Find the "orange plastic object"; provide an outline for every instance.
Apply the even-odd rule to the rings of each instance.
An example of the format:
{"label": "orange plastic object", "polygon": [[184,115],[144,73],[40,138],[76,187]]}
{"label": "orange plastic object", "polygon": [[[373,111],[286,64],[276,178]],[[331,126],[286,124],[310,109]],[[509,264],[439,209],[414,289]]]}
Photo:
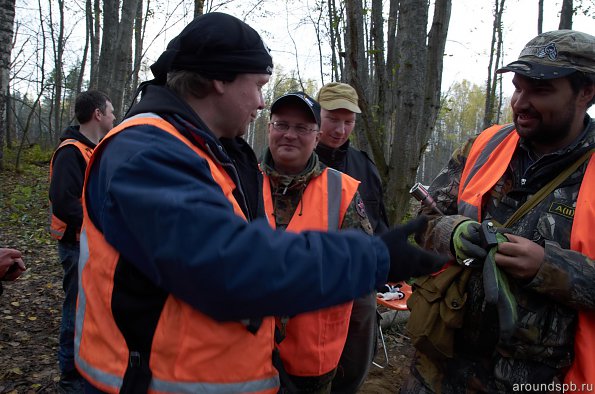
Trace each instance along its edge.
{"label": "orange plastic object", "polygon": [[406,304],[408,299],[412,292],[411,286],[404,282],[400,282],[392,283],[392,282],[388,285],[395,286],[400,286],[400,290],[405,294],[405,297],[399,300],[385,300],[379,297],[376,298],[377,304],[382,305],[388,308],[400,311],[404,311],[408,309]]}

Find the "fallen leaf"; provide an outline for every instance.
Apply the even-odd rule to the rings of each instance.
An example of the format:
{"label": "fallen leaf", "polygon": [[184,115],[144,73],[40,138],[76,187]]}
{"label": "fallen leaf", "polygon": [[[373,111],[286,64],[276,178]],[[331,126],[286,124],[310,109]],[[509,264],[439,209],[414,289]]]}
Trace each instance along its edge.
{"label": "fallen leaf", "polygon": [[13,368],[8,370],[8,371],[13,373],[14,374],[19,375],[23,375],[23,373],[21,369],[17,367]]}

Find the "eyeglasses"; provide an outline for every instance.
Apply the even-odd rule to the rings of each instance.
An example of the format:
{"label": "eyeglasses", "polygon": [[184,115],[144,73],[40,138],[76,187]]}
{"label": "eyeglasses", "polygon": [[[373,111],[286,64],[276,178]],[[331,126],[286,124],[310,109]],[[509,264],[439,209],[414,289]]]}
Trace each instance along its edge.
{"label": "eyeglasses", "polygon": [[296,134],[301,136],[305,136],[317,131],[317,129],[308,127],[304,125],[291,125],[285,122],[274,121],[268,124],[272,125],[274,130],[281,133],[286,133],[292,128],[295,130]]}

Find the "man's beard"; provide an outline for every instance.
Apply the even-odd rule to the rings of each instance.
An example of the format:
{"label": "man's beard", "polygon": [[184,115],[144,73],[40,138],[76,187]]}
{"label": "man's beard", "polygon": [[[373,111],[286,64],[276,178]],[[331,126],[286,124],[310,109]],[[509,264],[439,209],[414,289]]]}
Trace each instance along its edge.
{"label": "man's beard", "polygon": [[544,124],[541,117],[537,126],[529,130],[523,130],[523,128],[519,128],[516,116],[514,120],[516,129],[520,136],[530,143],[542,146],[556,146],[561,141],[567,138],[570,132],[575,110],[575,105],[572,103],[568,103],[564,111],[559,113],[557,117],[548,124]]}

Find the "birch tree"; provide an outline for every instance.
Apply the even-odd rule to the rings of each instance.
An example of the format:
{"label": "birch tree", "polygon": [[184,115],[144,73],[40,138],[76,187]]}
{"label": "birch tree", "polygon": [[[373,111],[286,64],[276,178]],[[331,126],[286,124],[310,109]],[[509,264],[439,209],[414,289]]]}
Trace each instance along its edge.
{"label": "birch tree", "polygon": [[4,166],[4,141],[7,128],[7,102],[12,47],[15,15],[15,0],[0,0],[0,171]]}

